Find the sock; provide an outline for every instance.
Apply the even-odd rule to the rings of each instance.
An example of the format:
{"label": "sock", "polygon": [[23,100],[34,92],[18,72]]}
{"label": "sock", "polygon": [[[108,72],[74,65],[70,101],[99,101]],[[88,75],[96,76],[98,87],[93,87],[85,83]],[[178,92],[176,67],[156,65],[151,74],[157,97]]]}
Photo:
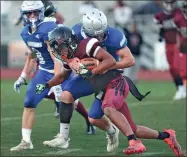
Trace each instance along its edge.
{"label": "sock", "polygon": [[177,86],[182,86],[183,85],[183,81],[181,77],[179,75],[175,75],[174,77],[174,81],[177,88],[179,87]]}
{"label": "sock", "polygon": [[70,124],[64,123],[60,123],[60,134],[64,137],[62,138],[68,139],[69,136],[69,132]]}
{"label": "sock", "polygon": [[30,129],[28,129],[22,128],[22,137],[24,141],[28,143],[29,142],[31,141],[31,137],[30,139],[32,130]]}
{"label": "sock", "polygon": [[59,109],[60,105],[61,102],[54,101],[57,109],[58,107]]}
{"label": "sock", "polygon": [[83,104],[81,103],[83,102],[78,101],[77,108],[76,106],[76,111],[84,117],[86,121],[87,125],[90,125],[90,123],[88,119],[88,113]]}
{"label": "sock", "polygon": [[128,136],[127,137],[128,141],[132,140],[136,140],[136,136],[133,134]]}
{"label": "sock", "polygon": [[106,131],[108,135],[112,135],[115,134],[116,130],[113,125],[110,125],[110,128]]}
{"label": "sock", "polygon": [[165,132],[159,132],[158,130],[159,134],[157,138],[158,139],[163,140],[170,137],[169,133]]}

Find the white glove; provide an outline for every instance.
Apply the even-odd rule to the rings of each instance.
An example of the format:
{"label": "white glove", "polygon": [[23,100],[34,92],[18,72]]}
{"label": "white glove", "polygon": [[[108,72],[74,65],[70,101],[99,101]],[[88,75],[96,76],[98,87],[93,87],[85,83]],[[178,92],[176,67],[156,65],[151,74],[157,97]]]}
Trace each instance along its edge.
{"label": "white glove", "polygon": [[19,88],[23,85],[27,85],[26,80],[22,77],[20,76],[16,82],[14,84],[14,89],[16,92],[20,92]]}
{"label": "white glove", "polygon": [[61,85],[59,85],[51,87],[50,92],[49,90],[48,95],[52,94],[50,93],[54,93],[55,97],[55,99],[57,102],[61,102],[62,101],[61,98],[62,90]]}

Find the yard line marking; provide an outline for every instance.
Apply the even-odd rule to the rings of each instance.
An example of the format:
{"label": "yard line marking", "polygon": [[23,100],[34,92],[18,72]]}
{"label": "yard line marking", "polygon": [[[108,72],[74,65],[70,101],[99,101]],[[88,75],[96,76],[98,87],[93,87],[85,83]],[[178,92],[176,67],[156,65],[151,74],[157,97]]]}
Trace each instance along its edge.
{"label": "yard line marking", "polygon": [[65,155],[70,153],[73,152],[81,151],[81,149],[65,149],[57,151],[51,151],[44,154],[48,155]]}
{"label": "yard line marking", "polygon": [[[1,118],[1,122],[7,121],[20,120],[22,119],[22,116],[18,117],[9,117]],[[40,114],[35,116],[35,118],[39,118],[43,117],[50,116],[54,115],[54,113],[43,113],[45,114]]]}
{"label": "yard line marking", "polygon": [[143,156],[155,156],[153,155],[163,154],[167,152],[162,151],[164,152],[145,152],[140,155]]}
{"label": "yard line marking", "polygon": [[[174,101],[146,101],[144,102],[136,102],[128,103],[129,108],[130,107],[143,106],[152,105],[167,104],[172,104],[176,102]],[[1,118],[1,122],[8,121],[18,120],[22,119],[21,115],[20,117],[9,117]],[[34,117],[39,118],[49,116],[55,115],[52,113],[46,113],[44,114],[37,115]],[[87,108],[88,111],[90,108]]]}
{"label": "yard line marking", "polygon": [[143,106],[152,105],[165,104],[172,104],[175,102],[173,101],[147,101],[143,102],[138,102],[128,103],[129,106]]}

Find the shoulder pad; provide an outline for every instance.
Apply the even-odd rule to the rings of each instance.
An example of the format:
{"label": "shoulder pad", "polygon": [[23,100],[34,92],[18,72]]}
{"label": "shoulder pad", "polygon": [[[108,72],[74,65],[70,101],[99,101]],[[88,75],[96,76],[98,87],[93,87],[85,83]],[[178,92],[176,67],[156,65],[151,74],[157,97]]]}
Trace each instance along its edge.
{"label": "shoulder pad", "polygon": [[117,47],[121,47],[121,48],[126,46],[127,44],[127,40],[124,34],[121,30],[117,29],[118,28],[109,27],[109,35],[108,36],[110,41],[112,45],[112,46]]}

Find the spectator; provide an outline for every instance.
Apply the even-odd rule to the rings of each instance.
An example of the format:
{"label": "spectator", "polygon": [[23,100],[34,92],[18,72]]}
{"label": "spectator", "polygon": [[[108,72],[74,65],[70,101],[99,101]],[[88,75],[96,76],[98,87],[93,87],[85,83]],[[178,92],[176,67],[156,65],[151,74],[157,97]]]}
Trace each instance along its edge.
{"label": "spectator", "polygon": [[125,75],[131,78],[131,79],[134,83],[138,83],[136,82],[138,81],[137,74],[140,69],[140,62],[141,50],[141,46],[143,42],[143,40],[141,34],[137,29],[137,26],[135,22],[134,22],[132,26],[132,30],[133,31],[129,32],[129,39],[128,46],[131,51],[131,52],[134,57],[136,62],[134,66],[131,67],[124,70],[124,75]]}
{"label": "spectator", "polygon": [[155,14],[159,12],[163,11],[162,2],[163,1],[155,0],[154,1],[148,2],[149,3],[143,5],[139,7],[134,9],[133,14]]}
{"label": "spectator", "polygon": [[132,9],[122,0],[118,0],[116,3],[116,5],[114,9],[113,10],[114,15],[114,19],[116,27],[118,27],[123,30],[125,35],[128,41],[128,33],[129,35],[128,27],[131,22],[132,16]]}
{"label": "spectator", "polygon": [[96,3],[90,0],[85,0],[85,2],[84,0],[80,6],[79,11],[79,13],[81,16],[88,11],[93,8],[97,8],[96,4],[94,4]]}
{"label": "spectator", "polygon": [[8,27],[9,23],[8,19],[9,21],[9,19],[8,15],[9,17],[9,14],[10,8],[12,4],[12,2],[10,1],[1,1],[1,22],[3,27],[6,28]]}

